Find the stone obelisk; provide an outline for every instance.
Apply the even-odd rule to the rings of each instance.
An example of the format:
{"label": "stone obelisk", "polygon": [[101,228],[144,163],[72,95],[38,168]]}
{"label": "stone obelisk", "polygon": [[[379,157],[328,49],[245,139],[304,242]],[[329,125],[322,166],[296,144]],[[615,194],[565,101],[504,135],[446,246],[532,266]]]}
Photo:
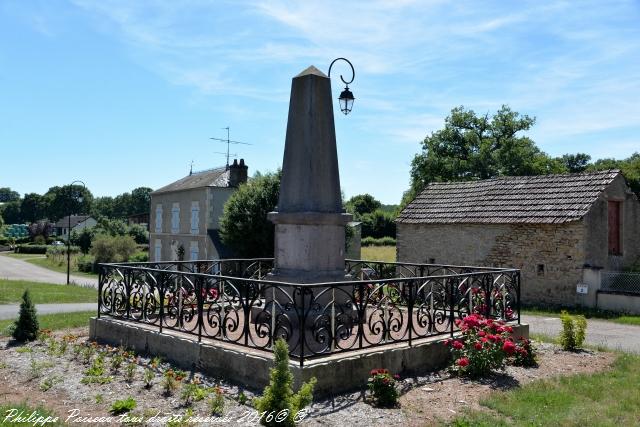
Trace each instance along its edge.
{"label": "stone obelisk", "polygon": [[272,280],[306,284],[322,282],[333,282],[345,280],[345,224],[352,219],[352,215],[343,213],[342,205],[330,79],[313,65],[292,79],[292,83],[279,199],[276,212],[269,213],[269,218],[275,225],[275,259]]}

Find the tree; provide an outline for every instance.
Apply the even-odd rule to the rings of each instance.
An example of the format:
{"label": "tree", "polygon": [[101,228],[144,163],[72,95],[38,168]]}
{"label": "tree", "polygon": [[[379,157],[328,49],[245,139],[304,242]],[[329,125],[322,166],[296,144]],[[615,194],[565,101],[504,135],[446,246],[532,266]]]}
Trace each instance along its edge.
{"label": "tree", "polygon": [[374,211],[382,206],[380,202],[373,197],[372,195],[368,194],[362,194],[351,197],[345,204],[345,207],[347,211],[354,214],[355,218],[360,218],[364,214],[369,213],[373,213]]}
{"label": "tree", "polygon": [[21,210],[23,218],[28,222],[32,223],[47,217],[47,205],[45,197],[36,193],[29,193],[24,195],[21,204]]}
{"label": "tree", "polygon": [[147,187],[139,187],[131,191],[131,203],[130,210],[128,215],[131,215],[150,212],[150,207],[151,195],[152,189]]}
{"label": "tree", "polygon": [[126,219],[132,212],[133,199],[130,193],[126,192],[119,195],[114,198],[113,207],[113,217],[120,219]]}
{"label": "tree", "polygon": [[35,306],[32,302],[28,288],[23,293],[19,312],[19,316],[14,325],[14,329],[12,335],[14,339],[20,342],[36,340],[39,329],[39,325]]}
{"label": "tree", "polygon": [[34,222],[30,224],[28,228],[29,234],[32,240],[37,236],[42,236],[46,239],[50,235],[53,230],[53,224],[46,221],[37,221],[39,222]]}
{"label": "tree", "polygon": [[[76,184],[72,186],[66,185],[61,187],[57,186],[49,188],[44,197],[48,206],[48,215],[50,220],[56,221],[70,214],[76,214],[80,215],[90,213],[93,200],[93,196],[91,192],[82,185]],[[78,201],[81,196],[82,201]]]}
{"label": "tree", "polygon": [[[254,399],[254,403],[255,407],[259,413],[271,414],[271,416],[263,416],[260,421],[263,425],[270,426],[282,426],[291,427],[295,426],[295,418],[298,412],[312,402],[313,396],[313,390],[317,381],[314,376],[307,382],[302,384],[298,393],[294,394],[292,389],[293,377],[289,366],[288,345],[284,339],[280,338],[275,341],[274,350],[274,367],[270,371],[270,382],[265,388],[262,396]],[[279,419],[275,416],[284,410],[288,416],[284,419]]]}
{"label": "tree", "polygon": [[223,214],[220,220],[220,232],[223,243],[229,246],[236,256],[249,258],[254,257],[268,257],[273,256],[274,226],[267,218],[267,213],[274,210],[278,202],[281,172],[267,173],[261,176],[253,178],[239,187],[237,191],[233,193],[225,204]]}
{"label": "tree", "polygon": [[20,224],[25,222],[21,212],[21,204],[20,200],[16,200],[9,202],[2,204],[2,216],[6,224]]}
{"label": "tree", "polygon": [[18,192],[14,191],[13,191],[8,187],[3,187],[1,188],[0,189],[0,203],[3,203],[15,201],[19,200],[20,196]]}
{"label": "tree", "polygon": [[531,129],[536,119],[513,111],[504,104],[491,118],[488,113],[480,117],[472,110],[467,110],[462,106],[452,109],[450,114],[445,120],[444,128],[426,137],[422,143],[422,152],[417,154],[412,161],[411,174],[411,187],[403,199],[403,204],[410,200],[429,183],[435,181],[458,181],[493,178],[499,176],[533,175],[566,172],[566,168],[559,160],[551,158],[545,153],[539,150],[531,139],[518,133]]}
{"label": "tree", "polygon": [[362,237],[372,237],[376,238],[389,237],[395,238],[396,230],[395,217],[393,213],[387,212],[377,208],[374,212],[363,214],[360,219],[362,222]]}
{"label": "tree", "polygon": [[588,170],[595,170],[620,169],[625,177],[631,189],[640,197],[640,153],[636,152],[629,157],[622,160],[618,160],[611,158],[600,159],[588,166]]}
{"label": "tree", "polygon": [[578,153],[576,154],[566,154],[560,159],[566,168],[570,173],[576,173],[585,171],[590,164],[591,156],[587,154],[583,153]]}
{"label": "tree", "polygon": [[95,236],[95,231],[96,227],[84,227],[79,231],[74,229],[71,233],[70,238],[72,245],[78,246],[83,254],[87,254],[91,246],[92,242]]}
{"label": "tree", "polygon": [[114,218],[114,198],[109,196],[99,197],[95,198],[92,205],[91,214],[94,218],[104,217],[109,218]]}
{"label": "tree", "polygon": [[137,244],[149,244],[149,234],[145,226],[138,224],[132,224],[128,227],[127,234],[133,238]]}

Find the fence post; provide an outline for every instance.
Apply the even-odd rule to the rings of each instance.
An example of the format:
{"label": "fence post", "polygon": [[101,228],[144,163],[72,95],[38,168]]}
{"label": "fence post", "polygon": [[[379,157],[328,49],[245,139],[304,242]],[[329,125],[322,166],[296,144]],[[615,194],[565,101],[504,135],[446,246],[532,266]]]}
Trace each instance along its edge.
{"label": "fence post", "polygon": [[159,277],[159,280],[157,280],[158,285],[160,305],[159,318],[159,332],[162,333],[163,322],[164,310],[165,284],[165,272],[157,273]]}
{"label": "fence post", "polygon": [[455,284],[453,278],[448,278],[449,282],[450,304],[450,333],[452,338],[454,335],[454,326],[455,320],[454,316],[455,304]]}
{"label": "fence post", "polygon": [[98,291],[98,307],[97,318],[100,318],[101,309],[102,305],[102,294],[104,275],[104,267],[101,263],[99,266],[99,270]]}
{"label": "fence post", "polygon": [[199,276],[195,278],[197,300],[198,306],[198,316],[197,320],[198,324],[198,342],[200,343],[202,338],[203,318],[203,311],[205,295],[206,290],[203,286],[203,279]]}
{"label": "fence post", "polygon": [[408,283],[409,294],[407,304],[408,302],[408,332],[409,346],[412,346],[412,340],[413,318],[413,309],[415,298],[417,294],[417,289],[413,288],[419,286],[415,280],[410,280]]}
{"label": "fence post", "polygon": [[366,309],[365,302],[364,287],[363,283],[359,283],[359,289],[360,303],[358,309],[358,331],[359,339],[358,337],[359,345],[359,349],[362,349],[363,344],[364,324],[364,319],[366,319]]}
{"label": "fence post", "polygon": [[484,314],[485,318],[490,318],[491,314],[491,305],[492,290],[493,278],[492,273],[486,273],[483,281],[485,289],[485,310]]}
{"label": "fence post", "polygon": [[298,307],[295,307],[298,314],[299,331],[300,353],[300,367],[304,366],[304,340],[306,312],[305,311],[305,297],[304,292],[306,288],[303,286],[296,286],[300,291],[301,306],[299,310]]}
{"label": "fence post", "polygon": [[516,300],[517,308],[518,324],[522,323],[521,322],[521,274],[520,270],[517,270],[516,275],[516,281],[517,285],[516,289],[517,295],[517,302]]}
{"label": "fence post", "polygon": [[126,309],[126,319],[130,319],[130,312],[131,306],[130,308],[131,303],[130,298],[131,300],[131,288],[132,290],[131,278],[133,274],[133,270],[127,270],[127,272],[125,280],[125,287]]}

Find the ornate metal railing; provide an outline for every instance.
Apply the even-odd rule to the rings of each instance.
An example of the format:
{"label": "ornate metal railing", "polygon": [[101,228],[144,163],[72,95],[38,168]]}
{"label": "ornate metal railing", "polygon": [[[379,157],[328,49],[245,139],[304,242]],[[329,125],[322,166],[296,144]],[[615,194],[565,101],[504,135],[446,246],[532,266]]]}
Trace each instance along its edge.
{"label": "ornate metal railing", "polygon": [[513,269],[483,268],[420,264],[347,261],[345,271],[355,280],[305,285],[264,280],[272,265],[271,259],[158,263],[101,264],[98,315],[151,325],[161,331],[172,330],[193,335],[198,341],[211,340],[260,349],[270,350],[275,339],[282,337],[289,343],[290,355],[302,365],[306,359],[404,342],[410,345],[419,339],[442,335],[452,335],[457,331],[456,320],[471,313],[520,322],[520,271]]}

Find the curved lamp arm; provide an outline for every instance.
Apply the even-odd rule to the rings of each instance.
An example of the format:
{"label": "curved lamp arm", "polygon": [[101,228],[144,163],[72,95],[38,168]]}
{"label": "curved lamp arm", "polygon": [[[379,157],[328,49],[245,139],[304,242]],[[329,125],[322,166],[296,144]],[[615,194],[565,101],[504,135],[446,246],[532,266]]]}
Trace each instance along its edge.
{"label": "curved lamp arm", "polygon": [[349,81],[345,81],[345,80],[341,74],[340,76],[340,80],[347,85],[352,83],[355,77],[355,73],[354,68],[352,64],[348,59],[341,57],[334,59],[331,63],[329,68],[328,75],[329,79],[331,76],[331,69],[333,65],[336,61],[342,60],[348,63],[351,68],[352,73],[352,77]]}

